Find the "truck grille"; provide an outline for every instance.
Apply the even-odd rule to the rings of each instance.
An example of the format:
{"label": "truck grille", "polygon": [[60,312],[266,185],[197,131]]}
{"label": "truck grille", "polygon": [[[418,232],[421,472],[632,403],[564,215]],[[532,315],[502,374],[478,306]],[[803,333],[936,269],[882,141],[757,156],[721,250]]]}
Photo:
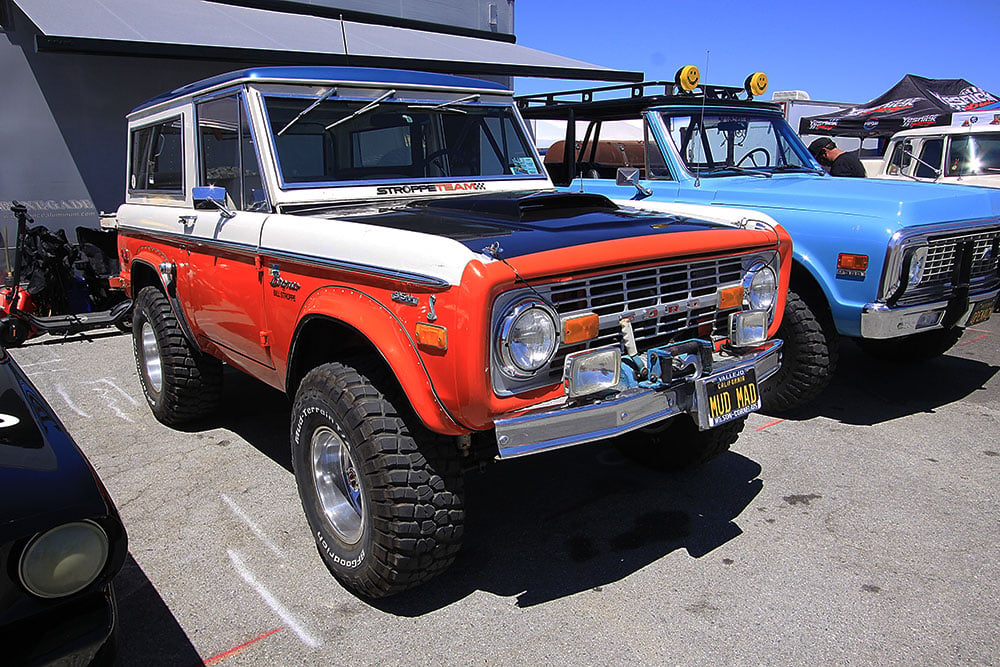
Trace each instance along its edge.
{"label": "truck grille", "polygon": [[692,338],[720,338],[728,336],[728,315],[740,308],[718,309],[718,288],[740,284],[744,273],[744,260],[750,255],[742,255],[651,267],[596,276],[548,285],[548,296],[561,315],[583,312],[596,312],[600,319],[600,333],[597,339],[573,346],[562,346],[548,368],[552,381],[561,378],[565,356],[570,353],[614,343],[620,340],[619,320],[626,314],[633,316],[633,329],[640,351],[653,347]]}
{"label": "truck grille", "polygon": [[974,233],[931,236],[922,281],[917,289],[906,291],[899,304],[910,304],[950,298],[954,286],[956,266],[961,263],[963,250],[968,247],[973,254],[969,279],[972,293],[987,291],[1000,285],[1000,259],[998,249],[1000,242],[1000,228]]}

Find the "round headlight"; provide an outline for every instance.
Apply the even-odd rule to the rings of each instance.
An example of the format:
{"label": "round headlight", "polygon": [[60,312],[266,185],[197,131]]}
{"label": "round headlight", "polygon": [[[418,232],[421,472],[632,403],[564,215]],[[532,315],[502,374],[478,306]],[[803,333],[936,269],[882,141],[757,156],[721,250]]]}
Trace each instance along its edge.
{"label": "round headlight", "polygon": [[744,277],[743,282],[745,301],[751,310],[770,310],[775,304],[777,293],[777,280],[775,274],[768,266],[761,264],[752,266]]}
{"label": "round headlight", "polygon": [[83,589],[92,583],[104,568],[109,554],[108,538],[100,527],[88,521],[65,524],[52,529],[33,539],[20,559],[20,577],[23,584],[31,593],[44,598],[52,598],[70,595]]}
{"label": "round headlight", "polygon": [[914,250],[911,258],[908,279],[908,286],[911,287],[915,286],[922,280],[926,263],[928,248],[924,246]]}
{"label": "round headlight", "polygon": [[550,361],[556,350],[558,341],[558,330],[553,314],[539,302],[529,301],[520,304],[513,308],[502,321],[499,336],[499,350],[504,372],[514,377],[522,377],[535,372],[544,367]]}

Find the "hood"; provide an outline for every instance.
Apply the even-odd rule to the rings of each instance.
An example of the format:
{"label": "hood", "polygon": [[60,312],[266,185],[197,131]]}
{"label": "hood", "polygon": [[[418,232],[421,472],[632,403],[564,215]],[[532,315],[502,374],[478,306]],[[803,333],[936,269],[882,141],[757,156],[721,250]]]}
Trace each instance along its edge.
{"label": "hood", "polygon": [[735,236],[746,231],[730,225],[683,216],[622,209],[602,195],[554,192],[515,193],[451,197],[416,201],[400,209],[350,218],[355,222],[443,236],[463,244],[471,251],[479,253],[498,242],[502,257],[509,258],[566,247],[647,235],[658,235],[709,229],[731,231]]}
{"label": "hood", "polygon": [[701,180],[701,190],[716,190],[712,204],[749,207],[762,210],[772,215],[794,234],[794,222],[781,214],[782,210],[817,212],[872,218],[891,222],[895,229],[958,220],[976,220],[1000,216],[1000,192],[966,186],[859,178],[845,178],[796,174],[764,178],[742,176]]}
{"label": "hood", "polygon": [[97,475],[49,406],[5,351],[0,347],[0,490],[0,544],[13,537],[29,535],[65,520],[112,515],[116,514]]}

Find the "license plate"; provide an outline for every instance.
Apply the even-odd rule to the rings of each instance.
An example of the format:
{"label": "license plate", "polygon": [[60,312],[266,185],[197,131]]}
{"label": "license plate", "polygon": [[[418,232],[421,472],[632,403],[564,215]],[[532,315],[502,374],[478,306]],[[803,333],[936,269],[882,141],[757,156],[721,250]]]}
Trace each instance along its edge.
{"label": "license plate", "polygon": [[706,405],[702,409],[707,411],[707,426],[713,427],[743,416],[760,409],[761,403],[757,386],[754,367],[734,370],[704,381]]}
{"label": "license plate", "polygon": [[994,300],[989,300],[978,303],[973,309],[966,323],[966,326],[972,326],[987,321],[991,316],[994,306]]}

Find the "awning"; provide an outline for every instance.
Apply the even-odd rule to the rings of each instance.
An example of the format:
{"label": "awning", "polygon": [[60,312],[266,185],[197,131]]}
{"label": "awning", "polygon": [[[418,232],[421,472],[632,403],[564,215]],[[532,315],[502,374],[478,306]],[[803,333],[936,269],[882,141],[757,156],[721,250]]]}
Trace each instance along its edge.
{"label": "awning", "polygon": [[201,0],[104,0],[93,2],[38,0],[12,0],[37,27],[36,45],[39,51],[51,51],[222,60],[266,64],[312,64],[387,67],[454,73],[619,81],[640,81],[643,73],[610,69],[504,41],[244,7]]}

